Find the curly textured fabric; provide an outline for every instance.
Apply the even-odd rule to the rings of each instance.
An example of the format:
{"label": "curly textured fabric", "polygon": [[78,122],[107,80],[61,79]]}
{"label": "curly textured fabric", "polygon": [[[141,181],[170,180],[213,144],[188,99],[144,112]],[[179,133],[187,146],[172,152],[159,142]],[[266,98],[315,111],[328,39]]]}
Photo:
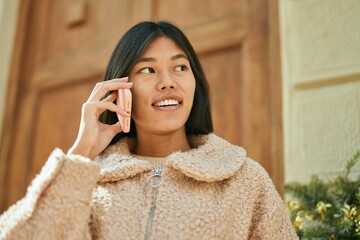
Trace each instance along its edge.
{"label": "curly textured fabric", "polygon": [[90,216],[90,204],[92,192],[95,186],[99,173],[99,168],[97,164],[86,158],[77,155],[73,155],[71,160],[60,150],[56,149],[51,155],[45,165],[29,187],[25,197],[7,210],[5,213],[0,216],[0,239],[90,239],[90,234],[87,222]]}
{"label": "curly textured fabric", "polygon": [[107,149],[93,161],[76,156],[66,156],[59,150],[55,151],[49,159],[42,172],[33,182],[39,186],[36,191],[29,189],[27,196],[0,217],[0,239],[27,239],[31,238],[58,239],[146,239],[185,239],[298,239],[292,226],[282,200],[276,191],[266,171],[256,162],[248,158],[244,149],[229,143],[213,134],[197,136],[189,139],[192,149],[186,152],[175,152],[168,156],[161,175],[164,181],[156,190],[147,184],[147,178],[155,172],[148,161],[138,159],[131,154],[130,150],[134,144],[134,139],[124,139]]}

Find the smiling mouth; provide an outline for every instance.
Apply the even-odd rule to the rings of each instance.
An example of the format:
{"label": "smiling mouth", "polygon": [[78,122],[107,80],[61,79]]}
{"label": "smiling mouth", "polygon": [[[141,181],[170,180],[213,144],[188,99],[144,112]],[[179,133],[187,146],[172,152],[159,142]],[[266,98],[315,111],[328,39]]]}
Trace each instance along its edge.
{"label": "smiling mouth", "polygon": [[164,100],[163,100],[153,104],[153,106],[158,107],[172,107],[177,106],[183,103],[178,101],[179,100],[173,99],[166,99]]}

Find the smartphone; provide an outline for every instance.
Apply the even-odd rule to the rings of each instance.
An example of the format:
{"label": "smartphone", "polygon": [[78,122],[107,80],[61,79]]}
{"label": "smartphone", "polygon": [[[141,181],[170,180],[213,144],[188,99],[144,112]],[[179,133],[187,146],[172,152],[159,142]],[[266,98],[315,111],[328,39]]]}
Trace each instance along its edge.
{"label": "smartphone", "polygon": [[[118,97],[116,100],[116,104],[122,109],[131,115],[132,97],[131,91],[128,89],[119,89],[118,92]],[[117,114],[123,132],[128,133],[130,130],[131,116],[127,117],[122,116],[119,114]]]}

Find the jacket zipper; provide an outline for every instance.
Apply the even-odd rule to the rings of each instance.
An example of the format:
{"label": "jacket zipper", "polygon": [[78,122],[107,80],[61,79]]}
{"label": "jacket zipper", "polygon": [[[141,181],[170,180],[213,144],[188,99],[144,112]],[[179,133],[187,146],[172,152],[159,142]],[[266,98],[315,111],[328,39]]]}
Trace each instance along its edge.
{"label": "jacket zipper", "polygon": [[147,181],[149,186],[153,187],[152,204],[151,210],[147,224],[146,235],[145,239],[148,240],[150,239],[154,215],[155,214],[156,204],[157,199],[158,187],[163,183],[163,179],[161,175],[162,171],[162,168],[155,168],[155,173],[148,177]]}

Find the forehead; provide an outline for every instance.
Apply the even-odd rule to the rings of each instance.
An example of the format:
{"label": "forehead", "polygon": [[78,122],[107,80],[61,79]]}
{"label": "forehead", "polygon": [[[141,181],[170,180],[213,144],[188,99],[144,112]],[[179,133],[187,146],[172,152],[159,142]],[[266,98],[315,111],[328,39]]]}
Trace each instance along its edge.
{"label": "forehead", "polygon": [[185,53],[175,42],[175,41],[166,36],[162,36],[154,40],[148,47],[145,51],[142,56],[149,57],[153,57],[158,55],[165,56],[172,56],[176,55],[180,53],[185,54]]}

